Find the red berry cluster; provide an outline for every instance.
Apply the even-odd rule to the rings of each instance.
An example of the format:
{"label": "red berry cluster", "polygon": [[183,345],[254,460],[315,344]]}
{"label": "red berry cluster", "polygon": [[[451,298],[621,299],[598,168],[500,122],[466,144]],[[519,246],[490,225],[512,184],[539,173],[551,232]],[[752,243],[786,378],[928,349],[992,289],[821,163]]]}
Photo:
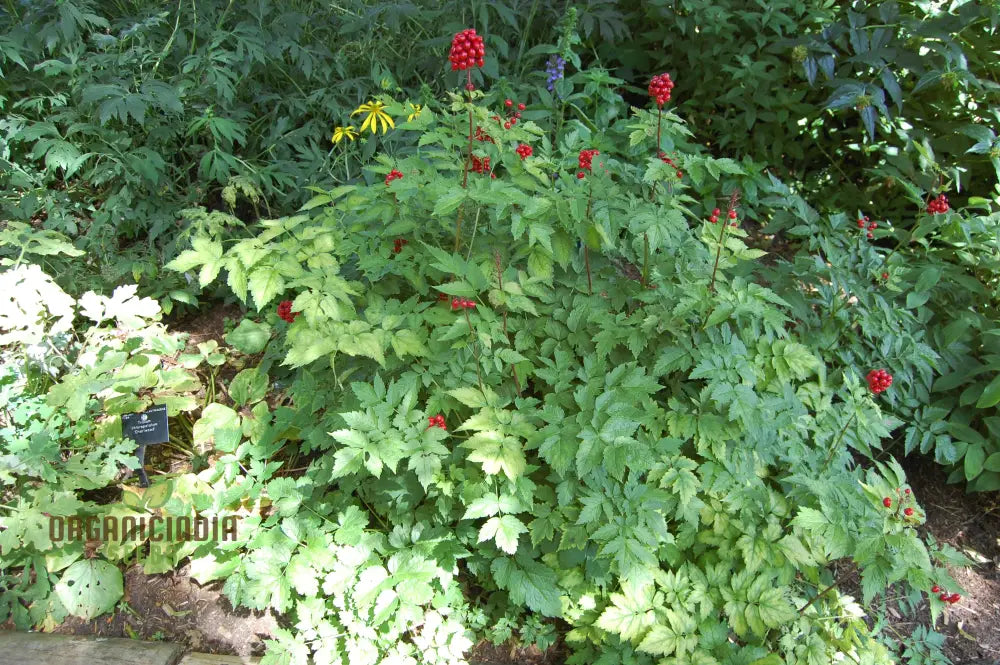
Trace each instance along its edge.
{"label": "red berry cluster", "polygon": [[939,585],[935,584],[930,591],[935,594],[939,594],[939,600],[951,604],[958,603],[961,599],[961,595],[957,593],[951,594],[941,588]]}
{"label": "red berry cluster", "polygon": [[[486,142],[495,143],[494,139],[484,132],[481,127],[477,126],[475,132],[474,136],[475,140],[482,142]],[[493,116],[498,119],[498,116]]]}
{"label": "red berry cluster", "polygon": [[876,395],[887,390],[892,384],[893,378],[885,369],[872,370],[867,374],[866,378],[870,391]]}
{"label": "red berry cluster", "polygon": [[516,152],[520,157],[523,160],[530,156],[533,154],[533,150],[531,146],[524,144],[519,144],[517,148],[516,147]]}
{"label": "red berry cluster", "polygon": [[858,219],[857,222],[858,228],[863,230],[867,229],[867,233],[866,235],[868,239],[873,239],[873,232],[877,227],[877,223],[869,220],[871,219],[867,216]]}
{"label": "red berry cluster", "polygon": [[401,252],[403,247],[409,242],[405,239],[397,238],[394,241],[394,246],[393,253],[397,254]]}
{"label": "red berry cluster", "polygon": [[[897,504],[896,515],[898,516],[900,507],[913,500],[911,490],[908,488],[902,491],[897,487]],[[915,513],[914,508],[908,506],[902,509],[902,514],[907,518],[912,517]],[[885,497],[882,501],[883,506],[886,508],[891,508],[893,504],[893,500],[889,497]]]}
{"label": "red berry cluster", "polygon": [[946,194],[940,194],[938,197],[930,201],[927,206],[926,212],[930,214],[939,214],[948,212],[950,210]]}
{"label": "red berry cluster", "polygon": [[522,103],[516,103],[517,110],[514,110],[514,101],[508,98],[504,100],[505,112],[508,115],[505,121],[499,114],[492,117],[499,125],[508,130],[513,126],[515,126],[522,116],[521,112],[527,107]]}
{"label": "red berry cluster", "polygon": [[429,422],[428,429],[435,427],[439,427],[447,430],[446,423],[443,415],[439,414],[438,415],[429,417]]}
{"label": "red berry cluster", "polygon": [[476,307],[476,303],[470,300],[457,298],[453,298],[451,304],[451,308],[453,311],[457,310],[461,308],[468,309],[472,309]]}
{"label": "red berry cluster", "polygon": [[277,313],[280,318],[289,323],[292,323],[301,312],[292,312],[292,301],[287,300],[280,302],[277,308]]}
{"label": "red berry cluster", "polygon": [[399,171],[395,169],[392,169],[385,179],[385,183],[387,186],[394,180],[402,178],[403,174]]}
{"label": "red berry cluster", "polygon": [[592,161],[594,156],[600,154],[598,150],[594,149],[585,149],[580,151],[578,159],[578,163],[580,170],[577,174],[577,179],[583,179],[585,176],[585,171],[592,169]]}
{"label": "red berry cluster", "polygon": [[648,91],[650,96],[655,99],[658,107],[662,107],[666,102],[670,100],[672,87],[674,87],[674,83],[667,72],[653,77],[649,84]]}
{"label": "red berry cluster", "polygon": [[666,152],[660,151],[658,154],[658,156],[663,162],[676,169],[677,169],[676,174],[677,178],[683,178],[684,173],[674,161],[668,156]]}
{"label": "red berry cluster", "polygon": [[452,71],[469,69],[475,66],[484,67],[485,50],[482,37],[477,35],[475,29],[467,29],[454,35],[449,55]]}
{"label": "red berry cluster", "polygon": [[[737,214],[734,209],[730,209],[727,214],[728,219],[730,220],[729,225],[732,227],[736,227],[738,223]],[[709,221],[714,224],[718,222],[719,216],[722,211],[718,208],[714,208],[710,217],[709,216]]]}
{"label": "red berry cluster", "polygon": [[471,155],[471,170],[476,173],[483,174],[483,175],[488,174],[494,179],[496,178],[496,174],[491,172],[490,157],[484,157],[480,158],[475,155]]}

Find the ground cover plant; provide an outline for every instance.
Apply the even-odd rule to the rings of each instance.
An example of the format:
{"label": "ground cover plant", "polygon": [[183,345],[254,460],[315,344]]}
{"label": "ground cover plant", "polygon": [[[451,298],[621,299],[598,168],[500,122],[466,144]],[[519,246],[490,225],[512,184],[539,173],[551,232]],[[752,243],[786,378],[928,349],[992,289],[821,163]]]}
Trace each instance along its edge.
{"label": "ground cover plant", "polygon": [[[965,599],[949,568],[970,560],[925,534],[925,511],[893,454],[928,453],[976,491],[1000,486],[995,338],[997,194],[982,186],[974,199],[954,195],[929,155],[899,178],[907,201],[846,207],[817,180],[782,181],[763,156],[720,157],[677,110],[691,74],[673,67],[646,72],[630,86],[603,66],[581,67],[589,11],[563,14],[556,44],[506,55],[514,71],[531,55],[546,63],[534,84],[502,80],[495,34],[467,27],[432,37],[440,80],[407,98],[384,67],[357,103],[331,103],[323,130],[329,154],[310,162],[260,161],[289,181],[189,173],[192,186],[213,182],[226,206],[184,194],[154,215],[170,234],[131,276],[141,284],[89,289],[73,283],[73,261],[93,254],[101,235],[37,219],[26,189],[41,193],[69,172],[59,163],[7,199],[23,208],[0,232],[3,337],[0,567],[3,612],[16,627],[51,629],[71,614],[90,619],[111,610],[122,597],[121,563],[137,559],[149,574],[187,564],[198,583],[219,582],[233,606],[278,612],[282,626],[268,643],[264,663],[459,663],[479,639],[563,646],[568,662],[759,665],[940,659],[940,641],[886,634],[880,604],[889,592],[929,611],[933,622]],[[220,542],[165,543],[152,535],[53,543],[49,517],[237,517],[238,537]],[[137,487],[133,444],[122,437],[120,415],[166,403],[173,428],[149,488]],[[163,324],[161,303],[229,298],[242,308],[223,338],[193,343]],[[190,126],[204,156],[230,165],[225,122],[208,107]],[[50,45],[80,37],[73,30],[103,25],[97,13],[71,14]],[[29,163],[23,124],[3,158]],[[174,44],[165,39],[145,45],[155,73]],[[272,210],[276,194],[312,180],[291,206]],[[159,204],[144,184],[128,195],[153,211]],[[40,27],[71,10],[36,7]],[[136,131],[135,102],[117,120]],[[769,243],[773,232],[789,243],[780,256]],[[109,252],[131,232],[115,226]]]}

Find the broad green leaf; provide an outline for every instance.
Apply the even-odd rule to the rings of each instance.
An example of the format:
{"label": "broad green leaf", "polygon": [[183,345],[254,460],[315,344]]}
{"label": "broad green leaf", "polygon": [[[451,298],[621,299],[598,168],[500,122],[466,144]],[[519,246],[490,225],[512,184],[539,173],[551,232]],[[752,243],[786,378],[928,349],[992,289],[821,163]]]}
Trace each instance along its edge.
{"label": "broad green leaf", "polygon": [[256,307],[259,311],[284,290],[285,286],[284,280],[274,267],[263,267],[254,270],[248,277],[248,286]]}
{"label": "broad green leaf", "polygon": [[265,323],[258,323],[246,318],[241,321],[237,327],[225,336],[226,343],[234,347],[244,354],[255,354],[263,351],[271,335],[271,327]]}
{"label": "broad green leaf", "polygon": [[233,379],[229,387],[230,394],[236,404],[240,406],[263,399],[267,393],[269,384],[267,375],[255,368],[240,371]]}
{"label": "broad green leaf", "polygon": [[1000,402],[1000,375],[997,375],[986,387],[983,391],[976,404],[976,408],[988,408],[993,406]]}
{"label": "broad green leaf", "polygon": [[497,546],[506,553],[513,555],[517,552],[519,535],[527,532],[527,528],[522,522],[512,515],[490,517],[480,530],[479,537],[479,542],[495,539]]}
{"label": "broad green leaf", "polygon": [[60,600],[69,612],[84,619],[89,620],[112,610],[123,594],[123,579],[120,569],[105,560],[95,558],[78,561],[65,570],[54,589]]}

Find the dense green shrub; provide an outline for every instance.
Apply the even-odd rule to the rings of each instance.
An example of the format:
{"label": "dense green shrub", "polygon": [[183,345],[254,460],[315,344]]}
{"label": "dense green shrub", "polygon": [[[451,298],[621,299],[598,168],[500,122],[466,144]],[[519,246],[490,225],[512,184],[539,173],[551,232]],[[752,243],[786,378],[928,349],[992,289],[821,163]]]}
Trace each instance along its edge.
{"label": "dense green shrub", "polygon": [[[303,2],[286,6],[197,3],[197,14],[145,4],[29,3],[3,10],[0,158],[4,160],[3,321],[2,422],[0,554],[4,609],[19,627],[51,627],[70,612],[89,617],[111,608],[122,592],[113,562],[141,554],[147,573],[169,570],[188,557],[198,581],[222,580],[232,604],[282,612],[291,624],[269,646],[267,663],[457,662],[479,637],[551,644],[559,617],[575,661],[754,665],[842,660],[881,664],[909,645],[871,635],[863,614],[887,585],[900,583],[915,605],[934,584],[957,587],[938,566],[964,559],[918,535],[924,515],[890,453],[920,449],[981,490],[1000,486],[998,359],[988,350],[995,333],[997,206],[982,183],[994,181],[995,135],[979,112],[990,97],[992,7],[958,2],[927,17],[921,3],[782,5],[748,11],[737,3],[591,3],[577,10],[537,3],[388,8]],[[237,541],[173,546],[153,542],[57,545],[40,536],[45,514],[239,516],[243,524]],[[135,462],[116,415],[166,402],[179,428],[170,445],[193,469],[160,477],[145,491],[125,484],[121,501],[99,503],[84,493],[115,484]],[[158,324],[159,305],[229,293],[253,311],[225,339],[191,348]],[[495,86],[439,102],[435,92],[465,80],[443,70],[447,43],[426,21],[457,22],[467,10],[480,20],[491,56],[472,81]],[[628,106],[662,55],[678,84],[674,97],[696,122]],[[840,594],[834,565],[860,571],[861,599]],[[109,299],[80,290],[129,275],[145,288],[119,287]],[[393,131],[355,137],[368,113],[388,114]],[[863,377],[877,367],[894,374],[891,390],[873,395]],[[111,580],[86,597],[68,585],[97,573]],[[926,213],[927,199],[947,191],[957,202],[945,214]],[[522,34],[513,6],[546,19]],[[762,249],[773,232],[791,242],[781,257]],[[539,70],[557,56],[566,62],[563,79]],[[950,70],[955,99],[934,86]],[[935,55],[912,60],[929,34]],[[954,196],[973,182],[982,197]],[[233,377],[216,392],[223,363]]]}
{"label": "dense green shrub", "polygon": [[[430,109],[396,130],[420,131],[420,153],[402,158],[379,156],[373,172],[394,177],[316,194],[307,213],[266,223],[266,230],[231,241],[224,219],[192,214],[191,245],[170,267],[198,273],[204,285],[223,277],[241,299],[263,312],[285,297],[284,319],[268,346],[280,348],[287,367],[297,368],[288,392],[298,411],[275,412],[272,433],[293,426],[303,450],[320,453],[301,479],[271,478],[266,467],[245,477],[243,492],[268,494],[276,509],[247,544],[252,554],[210,555],[204,578],[224,578],[233,602],[296,612],[298,630],[272,644],[274,662],[291,662],[335,647],[325,634],[346,635],[368,625],[380,650],[401,649],[397,637],[443,607],[474,587],[507,604],[569,621],[572,662],[667,655],[683,660],[751,662],[766,657],[825,661],[844,651],[878,662],[889,654],[869,637],[850,600],[830,591],[829,563],[847,557],[860,567],[866,605],[889,583],[904,580],[918,593],[939,579],[930,562],[952,559],[948,552],[927,550],[914,531],[923,513],[905,497],[899,466],[853,467],[848,447],[870,456],[894,427],[861,380],[871,363],[827,364],[788,325],[796,321],[794,305],[752,279],[753,261],[764,253],[747,246],[743,229],[706,220],[713,205],[744,211],[733,184],[740,182],[754,202],[780,186],[749,165],[684,153],[670,166],[654,156],[658,117],[643,110],[598,134],[571,120],[557,147],[533,121],[503,130],[483,105],[454,97],[449,109]],[[252,422],[231,412],[232,428],[213,477],[234,477],[262,450]],[[493,140],[476,142],[473,155],[491,158],[492,173],[464,172],[467,120]],[[441,648],[453,648],[469,609],[461,602],[448,612],[456,622],[437,634]],[[336,561],[297,534],[327,533],[344,550]],[[667,113],[661,127],[667,143],[687,132],[677,116]],[[349,637],[335,646],[355,658],[367,647]],[[578,152],[598,148],[590,170],[575,165]],[[534,155],[523,160],[514,147],[530,142]],[[407,585],[415,579],[438,582],[419,591]]]}

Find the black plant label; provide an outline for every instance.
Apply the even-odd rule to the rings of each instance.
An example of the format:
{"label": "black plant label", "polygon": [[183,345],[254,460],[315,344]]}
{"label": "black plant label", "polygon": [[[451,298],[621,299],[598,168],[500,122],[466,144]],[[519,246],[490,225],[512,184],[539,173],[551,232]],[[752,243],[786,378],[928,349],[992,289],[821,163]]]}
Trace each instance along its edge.
{"label": "black plant label", "polygon": [[169,440],[167,405],[155,405],[140,413],[125,414],[121,416],[123,436],[131,439],[141,446],[162,443]]}

